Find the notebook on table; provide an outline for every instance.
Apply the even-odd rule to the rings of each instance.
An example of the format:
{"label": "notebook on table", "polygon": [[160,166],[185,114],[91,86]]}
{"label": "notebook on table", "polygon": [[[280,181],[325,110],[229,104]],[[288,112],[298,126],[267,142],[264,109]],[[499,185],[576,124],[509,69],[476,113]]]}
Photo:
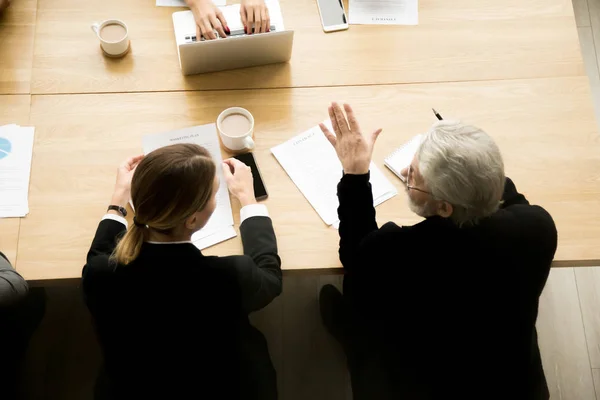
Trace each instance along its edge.
{"label": "notebook on table", "polygon": [[419,146],[424,135],[419,134],[411,139],[411,140],[395,150],[395,151],[383,160],[386,167],[387,167],[404,182],[401,172],[402,170],[410,165]]}

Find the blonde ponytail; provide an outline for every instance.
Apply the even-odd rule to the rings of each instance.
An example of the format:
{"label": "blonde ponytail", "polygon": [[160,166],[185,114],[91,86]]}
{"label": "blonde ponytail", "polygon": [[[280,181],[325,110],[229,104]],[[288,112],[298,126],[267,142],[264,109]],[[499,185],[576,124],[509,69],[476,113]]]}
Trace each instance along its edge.
{"label": "blonde ponytail", "polygon": [[117,245],[112,256],[112,257],[118,264],[127,265],[133,261],[139,256],[142,245],[144,241],[147,228],[133,223],[129,228],[124,236]]}
{"label": "blonde ponytail", "polygon": [[132,178],[131,195],[135,214],[134,221],[116,247],[111,258],[120,265],[127,265],[133,262],[139,255],[143,244],[151,231],[168,234],[183,223],[193,213],[203,210],[213,196],[216,171],[216,166],[209,153],[205,148],[194,144],[176,144],[157,149],[146,156],[137,167]]}

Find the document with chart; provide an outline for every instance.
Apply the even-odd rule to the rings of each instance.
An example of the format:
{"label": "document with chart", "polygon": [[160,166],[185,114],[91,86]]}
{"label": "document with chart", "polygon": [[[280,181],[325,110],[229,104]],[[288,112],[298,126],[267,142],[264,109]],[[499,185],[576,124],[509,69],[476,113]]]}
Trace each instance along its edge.
{"label": "document with chart", "polygon": [[[337,194],[337,186],[343,174],[343,168],[332,145],[331,145],[317,125],[309,130],[271,149],[273,154],[289,176],[325,223],[337,227],[338,223],[337,209],[339,205]],[[371,162],[370,171],[370,177],[375,207],[396,195],[397,191],[376,165]],[[328,120],[323,123],[332,131],[331,122]]]}
{"label": "document with chart", "polygon": [[349,0],[349,24],[388,25],[418,25],[418,0]]}
{"label": "document with chart", "polygon": [[14,124],[10,125],[0,126],[0,218],[11,217],[24,217],[29,213],[28,200],[28,196],[34,138],[34,127],[22,127]]}
{"label": "document with chart", "polygon": [[149,135],[143,137],[143,152],[147,154],[161,147],[181,143],[190,143],[199,145],[207,149],[210,153],[216,165],[216,172],[220,181],[220,185],[216,196],[217,206],[213,214],[206,225],[192,236],[192,242],[201,250],[236,236],[236,232],[233,226],[234,224],[230,199],[226,182],[221,168],[222,160],[219,142],[215,124],[207,124],[164,133]]}

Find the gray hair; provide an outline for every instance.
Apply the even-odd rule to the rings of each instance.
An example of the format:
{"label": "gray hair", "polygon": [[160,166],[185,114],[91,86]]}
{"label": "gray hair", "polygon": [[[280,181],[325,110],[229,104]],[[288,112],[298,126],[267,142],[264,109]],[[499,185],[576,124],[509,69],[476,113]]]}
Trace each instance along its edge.
{"label": "gray hair", "polygon": [[450,218],[458,225],[474,224],[480,219],[491,215],[498,210],[504,190],[505,178],[503,161],[499,148],[491,137],[481,129],[454,121],[439,121],[425,134],[417,153],[419,170],[429,191],[437,199],[446,201],[454,207]]}

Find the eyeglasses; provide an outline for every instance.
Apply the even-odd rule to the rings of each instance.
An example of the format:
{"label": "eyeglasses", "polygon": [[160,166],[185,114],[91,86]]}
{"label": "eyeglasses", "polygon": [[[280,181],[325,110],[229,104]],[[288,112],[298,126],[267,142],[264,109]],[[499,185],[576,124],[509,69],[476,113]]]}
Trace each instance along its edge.
{"label": "eyeglasses", "polygon": [[407,190],[413,190],[418,191],[423,193],[428,194],[433,197],[434,197],[432,193],[429,192],[410,185],[409,182],[411,175],[412,177],[413,168],[412,170],[412,165],[409,165],[406,178],[405,179],[405,183]]}

